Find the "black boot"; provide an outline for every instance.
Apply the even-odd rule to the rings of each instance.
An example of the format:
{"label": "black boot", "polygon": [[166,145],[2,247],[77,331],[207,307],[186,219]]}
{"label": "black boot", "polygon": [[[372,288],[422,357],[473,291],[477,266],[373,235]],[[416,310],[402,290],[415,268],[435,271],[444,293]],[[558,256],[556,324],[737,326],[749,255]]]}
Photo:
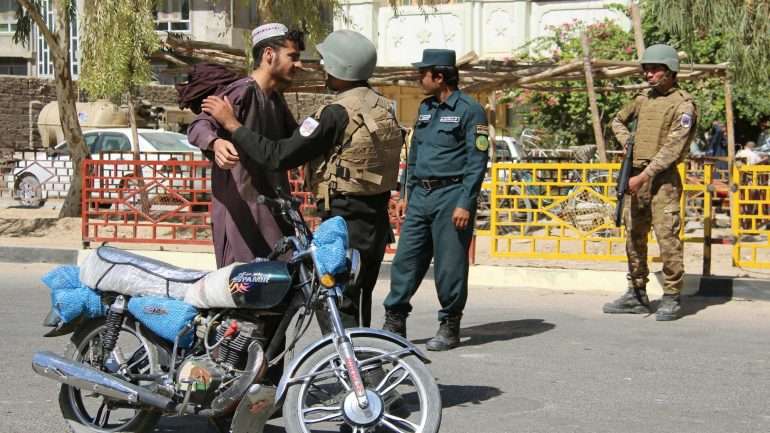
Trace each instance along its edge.
{"label": "black boot", "polygon": [[650,313],[649,300],[645,289],[637,289],[629,288],[621,297],[610,303],[606,303],[603,307],[603,312],[610,314],[643,314]]}
{"label": "black boot", "polygon": [[664,294],[662,298],[659,306],[656,312],[656,321],[670,321],[678,319],[681,308],[679,295]]}
{"label": "black boot", "polygon": [[389,332],[399,335],[405,339],[407,334],[406,321],[408,313],[401,312],[390,310],[386,310],[384,323],[382,329]]}
{"label": "black boot", "polygon": [[449,316],[440,322],[440,326],[435,337],[434,337],[426,343],[427,350],[434,351],[444,351],[449,350],[458,346],[460,341],[460,325],[461,315],[457,315],[455,316]]}

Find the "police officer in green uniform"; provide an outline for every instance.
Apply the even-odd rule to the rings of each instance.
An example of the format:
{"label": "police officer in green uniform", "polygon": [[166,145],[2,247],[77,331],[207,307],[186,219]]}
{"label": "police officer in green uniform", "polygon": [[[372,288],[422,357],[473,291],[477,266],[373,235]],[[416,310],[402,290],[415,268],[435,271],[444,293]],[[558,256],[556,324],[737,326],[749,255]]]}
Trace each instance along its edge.
{"label": "police officer in green uniform", "polygon": [[429,350],[448,350],[459,345],[460,322],[467,297],[468,272],[469,266],[468,251],[472,235],[477,196],[486,171],[489,144],[487,119],[483,107],[470,97],[458,90],[459,75],[455,63],[455,51],[442,49],[425,49],[421,62],[413,64],[419,69],[421,86],[428,97],[420,105],[409,152],[407,168],[407,200],[399,203],[399,215],[407,210],[392,268],[390,292],[384,302],[386,311],[383,329],[406,337],[406,319],[411,309],[410,300],[420,284],[433,259],[438,297],[442,307],[437,314],[440,325],[438,332],[426,345]]}
{"label": "police officer in green uniform", "polygon": [[399,158],[403,137],[390,101],[373,90],[367,82],[376,67],[376,50],[372,42],[359,33],[348,30],[337,30],[315,47],[323,58],[327,87],[338,94],[335,99],[304,120],[291,137],[275,141],[245,128],[236,120],[227,101],[217,97],[208,97],[202,107],[230,132],[239,152],[247,156],[244,164],[255,164],[263,169],[286,170],[306,163],[305,180],[308,187],[319,200],[318,206],[323,217],[340,216],[347,221],[350,246],[360,251],[362,264],[359,285],[346,287],[340,310],[345,326],[371,326],[371,295],[376,282],[386,246],[393,236],[388,214],[388,207],[391,191],[396,189]]}
{"label": "police officer in green uniform", "polygon": [[678,87],[676,76],[680,68],[676,50],[671,46],[659,44],[648,47],[641,60],[645,78],[651,88],[640,93],[616,115],[612,122],[612,129],[620,143],[626,143],[631,135],[627,125],[636,121],[632,176],[629,180],[628,189],[632,195],[625,200],[624,223],[626,229],[628,264],[628,289],[620,298],[604,305],[603,310],[607,314],[630,313],[648,313],[650,305],[646,290],[649,272],[647,261],[647,242],[650,230],[654,229],[662,260],[663,286],[664,295],[656,312],[656,320],[669,321],[679,318],[681,300],[680,295],[684,277],[683,248],[679,235],[681,225],[680,204],[682,193],[682,181],[676,167],[687,155],[696,130],[697,110],[692,96]]}

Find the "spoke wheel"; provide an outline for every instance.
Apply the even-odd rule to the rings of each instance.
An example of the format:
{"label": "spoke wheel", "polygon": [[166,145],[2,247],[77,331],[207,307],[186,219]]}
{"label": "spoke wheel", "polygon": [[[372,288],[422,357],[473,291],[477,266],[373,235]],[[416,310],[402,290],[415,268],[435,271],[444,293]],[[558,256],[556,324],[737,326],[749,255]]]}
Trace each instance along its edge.
{"label": "spoke wheel", "polygon": [[441,416],[441,399],[435,380],[423,362],[399,345],[377,338],[363,337],[353,339],[356,356],[361,364],[361,369],[370,402],[369,409],[358,408],[345,368],[333,345],[326,346],[311,356],[298,370],[295,377],[306,377],[305,381],[289,386],[283,410],[287,433],[306,433],[326,431],[360,433],[434,433],[439,431]]}
{"label": "spoke wheel", "polygon": [[[157,411],[130,406],[128,403],[112,399],[96,393],[62,384],[59,395],[60,408],[71,432],[77,433],[98,432],[144,432],[150,430],[157,422],[162,413]],[[153,374],[158,372],[157,352],[153,346],[140,336],[136,328],[124,324],[119,336],[115,349],[109,354],[102,354],[101,334],[104,328],[104,320],[92,320],[74,335],[66,351],[65,356],[98,369],[109,372],[125,380],[125,374]],[[133,382],[142,386],[142,382]]]}

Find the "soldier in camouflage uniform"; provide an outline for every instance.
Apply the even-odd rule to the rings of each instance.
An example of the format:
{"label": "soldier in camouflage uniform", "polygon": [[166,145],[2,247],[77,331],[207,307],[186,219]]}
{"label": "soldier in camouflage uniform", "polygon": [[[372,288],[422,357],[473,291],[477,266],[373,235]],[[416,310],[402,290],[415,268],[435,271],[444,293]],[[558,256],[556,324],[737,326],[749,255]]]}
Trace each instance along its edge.
{"label": "soldier in camouflage uniform", "polygon": [[652,87],[642,92],[616,115],[612,122],[612,129],[620,143],[626,143],[631,135],[627,125],[635,121],[636,126],[632,176],[629,180],[630,199],[625,200],[624,218],[627,238],[628,272],[629,289],[620,299],[604,305],[604,313],[645,313],[649,311],[649,301],[646,293],[649,271],[647,257],[647,243],[650,227],[654,229],[663,264],[664,294],[656,314],[656,320],[674,320],[678,318],[680,307],[680,294],[684,278],[683,246],[679,236],[681,220],[680,203],[682,192],[682,182],[676,166],[687,156],[690,143],[694,137],[697,112],[692,96],[678,88],[676,77],[679,67],[677,51],[666,45],[653,45],[645,51],[642,61],[645,79]]}

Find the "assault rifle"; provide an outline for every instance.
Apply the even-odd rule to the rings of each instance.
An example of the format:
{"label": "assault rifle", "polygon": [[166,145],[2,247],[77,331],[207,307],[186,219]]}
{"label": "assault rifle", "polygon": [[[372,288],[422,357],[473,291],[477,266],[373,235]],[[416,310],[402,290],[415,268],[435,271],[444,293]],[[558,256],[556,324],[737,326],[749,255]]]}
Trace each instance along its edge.
{"label": "assault rifle", "polygon": [[624,198],[628,190],[628,185],[633,166],[633,157],[634,137],[632,134],[626,143],[626,152],[621,167],[616,188],[617,200],[617,205],[615,213],[615,224],[617,228],[621,227],[624,204]]}

